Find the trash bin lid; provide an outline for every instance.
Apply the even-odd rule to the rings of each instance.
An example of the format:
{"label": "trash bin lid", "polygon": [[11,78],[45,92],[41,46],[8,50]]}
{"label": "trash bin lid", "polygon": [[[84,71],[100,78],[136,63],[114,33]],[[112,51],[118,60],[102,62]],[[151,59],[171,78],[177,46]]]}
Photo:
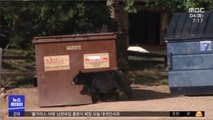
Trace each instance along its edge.
{"label": "trash bin lid", "polygon": [[93,33],[91,34],[81,34],[69,35],[65,35],[51,36],[35,37],[33,39],[33,43],[37,44],[40,43],[51,43],[62,42],[77,41],[95,40],[114,40],[116,38],[116,34],[119,34],[117,33]]}
{"label": "trash bin lid", "polygon": [[200,39],[213,38],[213,10],[209,11],[204,12],[206,13],[199,13],[197,14],[185,12],[186,13],[174,13],[170,21],[165,38],[166,42],[170,41],[183,40],[191,40]]}

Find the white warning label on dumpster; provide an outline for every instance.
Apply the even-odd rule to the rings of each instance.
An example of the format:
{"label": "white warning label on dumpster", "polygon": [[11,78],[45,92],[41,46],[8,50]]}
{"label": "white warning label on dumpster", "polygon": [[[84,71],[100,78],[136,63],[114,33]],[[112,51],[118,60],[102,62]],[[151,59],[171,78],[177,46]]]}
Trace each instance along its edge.
{"label": "white warning label on dumpster", "polygon": [[57,56],[44,56],[44,71],[52,71],[65,70],[69,70],[70,68],[69,55],[61,55]]}
{"label": "white warning label on dumpster", "polygon": [[212,41],[200,41],[200,51],[211,51],[212,49]]}
{"label": "white warning label on dumpster", "polygon": [[84,69],[88,69],[99,68],[105,68],[109,67],[109,53],[96,53],[92,54],[84,54]]}

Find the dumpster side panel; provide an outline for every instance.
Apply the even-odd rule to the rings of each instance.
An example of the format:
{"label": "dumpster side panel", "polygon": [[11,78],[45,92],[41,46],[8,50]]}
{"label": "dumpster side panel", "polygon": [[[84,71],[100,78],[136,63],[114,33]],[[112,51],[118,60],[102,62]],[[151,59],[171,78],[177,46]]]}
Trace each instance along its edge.
{"label": "dumpster side panel", "polygon": [[192,55],[174,55],[172,58],[173,65],[172,66],[172,70],[188,70],[205,69],[212,69],[213,67],[213,54],[194,54]]}
{"label": "dumpster side panel", "polygon": [[172,87],[179,87],[196,86],[213,86],[213,78],[212,80],[213,76],[213,70],[201,70],[191,71],[187,71],[181,70],[183,71],[170,71],[169,74],[169,79],[171,80],[173,80],[169,82],[169,86]]}
{"label": "dumpster side panel", "polygon": [[2,65],[2,48],[0,48],[0,71],[1,73]]}
{"label": "dumpster side panel", "polygon": [[[186,43],[186,41],[176,42],[170,42],[167,44],[167,48],[168,52],[169,52],[174,55],[177,54],[193,54],[208,53],[213,53],[213,40],[209,39],[205,39],[199,40],[197,39],[193,41],[188,42],[190,41],[188,39]],[[209,45],[207,50],[205,52],[205,48],[204,50],[202,49],[203,45],[202,43],[206,41],[207,43],[208,41],[210,45]]]}
{"label": "dumpster side panel", "polygon": [[211,95],[213,90],[213,86],[189,86],[185,87],[171,87],[170,90],[172,94],[179,95],[198,95],[209,94]]}
{"label": "dumpster side panel", "polygon": [[[167,42],[168,58],[169,73],[168,75],[170,91],[174,94],[186,95],[195,94],[211,94],[213,90],[213,89],[210,88],[213,86],[212,76],[213,68],[213,61],[212,63],[213,55],[212,40],[205,40],[201,41],[193,41],[171,42]],[[209,44],[209,46],[205,48],[205,46],[203,49],[203,43],[205,43]]]}
{"label": "dumpster side panel", "polygon": [[[50,38],[47,43],[40,40],[37,44],[35,41],[36,59],[36,63],[38,84],[39,104],[41,107],[48,106],[58,106],[71,105],[88,104],[92,103],[91,98],[84,90],[82,85],[72,85],[71,83],[73,79],[80,71],[85,72],[91,72],[104,71],[108,70],[117,69],[117,67],[116,44],[115,39],[92,40],[88,41],[84,40],[78,41],[70,41],[67,37],[65,42],[62,38],[61,42],[56,42],[50,43],[55,38]],[[114,36],[109,38],[115,38]]]}
{"label": "dumpster side panel", "polygon": [[[83,88],[83,86],[76,86],[71,84],[71,80],[72,80],[75,74],[79,74],[77,70],[76,70],[72,68],[79,64],[80,63],[72,64],[73,60],[81,58],[81,56],[77,53],[70,53],[65,50],[67,49],[61,50],[62,46],[66,47],[66,44],[53,44],[46,46],[45,44],[41,44],[36,46],[37,55],[36,59],[37,71],[38,85],[39,101],[39,105],[42,106],[55,106],[68,105],[83,104],[87,104],[91,103],[91,100],[89,96],[80,94],[80,92]],[[62,70],[58,69],[58,70],[54,69],[51,71],[45,71],[44,65],[45,63],[43,58],[46,57],[50,56],[54,56],[60,60],[61,55],[68,55],[69,57],[69,61],[70,69],[68,70]],[[53,62],[53,60],[50,64],[54,67],[58,64]]]}

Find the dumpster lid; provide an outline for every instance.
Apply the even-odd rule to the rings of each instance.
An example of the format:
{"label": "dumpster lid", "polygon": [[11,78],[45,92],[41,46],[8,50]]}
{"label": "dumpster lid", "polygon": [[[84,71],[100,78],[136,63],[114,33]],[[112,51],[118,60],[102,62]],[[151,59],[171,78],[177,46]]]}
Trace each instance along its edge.
{"label": "dumpster lid", "polygon": [[50,43],[61,42],[76,41],[80,41],[95,40],[114,40],[116,38],[116,34],[121,34],[119,33],[94,33],[92,34],[82,34],[66,35],[50,36],[34,37],[33,39],[33,43]]}
{"label": "dumpster lid", "polygon": [[[212,10],[204,13],[202,14],[205,16],[197,18],[196,17],[193,21],[193,18],[190,18],[190,13],[184,12],[186,13],[174,13],[170,21],[169,28],[168,26],[167,32],[165,38],[166,42],[176,40],[181,40],[185,39],[189,40],[192,39],[213,38],[213,10]],[[194,14],[194,15],[199,16],[198,14]]]}

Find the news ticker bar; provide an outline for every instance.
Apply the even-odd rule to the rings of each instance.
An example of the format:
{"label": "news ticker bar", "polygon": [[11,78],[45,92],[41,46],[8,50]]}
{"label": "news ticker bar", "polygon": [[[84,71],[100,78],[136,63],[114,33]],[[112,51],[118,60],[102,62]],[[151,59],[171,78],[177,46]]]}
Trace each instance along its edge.
{"label": "news ticker bar", "polygon": [[[205,117],[205,111],[168,111],[154,111],[156,112],[150,111],[25,111],[22,117]],[[9,116],[12,117],[19,117],[21,114],[18,112],[12,112],[14,113],[9,113]]]}

